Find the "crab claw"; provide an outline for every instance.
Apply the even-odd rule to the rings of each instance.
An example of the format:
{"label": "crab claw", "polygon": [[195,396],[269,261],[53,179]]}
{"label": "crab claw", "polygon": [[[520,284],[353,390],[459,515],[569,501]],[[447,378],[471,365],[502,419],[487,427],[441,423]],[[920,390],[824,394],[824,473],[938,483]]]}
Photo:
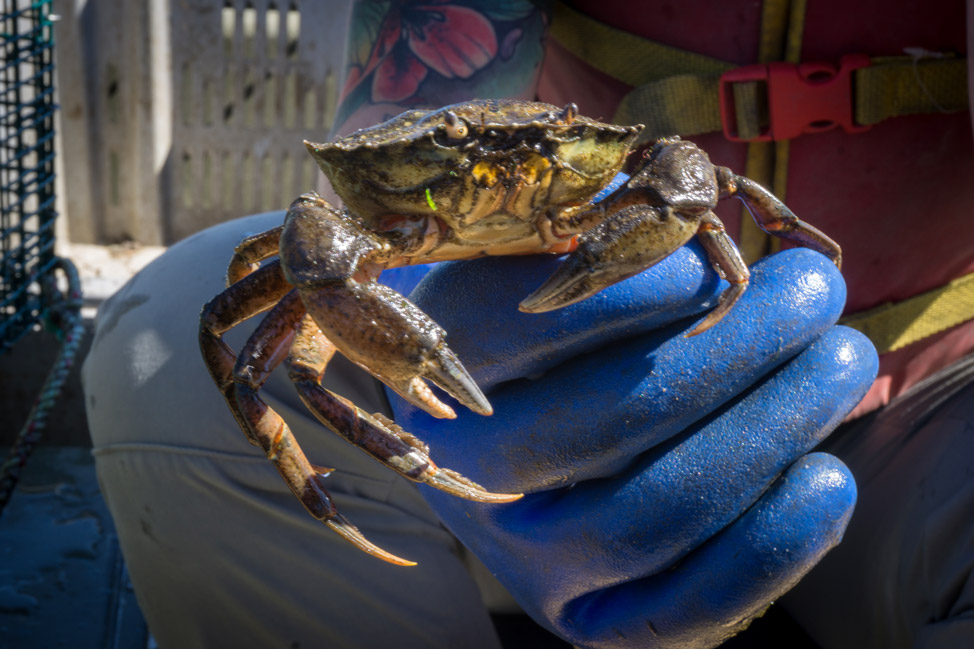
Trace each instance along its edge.
{"label": "crab claw", "polygon": [[426,384],[425,379],[431,381],[473,412],[483,415],[489,415],[493,413],[492,407],[477,385],[456,356],[443,342],[431,350],[423,350],[422,359],[416,366],[416,373],[402,377],[395,377],[386,371],[369,369],[372,373],[411,403],[436,417],[451,419],[456,417],[454,410],[436,397]]}
{"label": "crab claw", "polygon": [[431,381],[473,412],[484,415],[492,415],[492,407],[457,357],[446,345],[444,331],[431,318],[393,289],[372,281],[361,283],[349,280],[301,288],[303,299],[308,311],[324,335],[331,340],[342,354],[369,372],[414,405],[438,418],[455,418],[455,411],[435,395],[426,382]]}
{"label": "crab claw", "polygon": [[573,253],[567,257],[550,277],[537,289],[519,303],[519,310],[528,313],[541,313],[554,310],[581,301],[624,277],[606,281],[603,277],[599,277],[595,269],[597,265],[583,255]]}
{"label": "crab claw", "polygon": [[690,239],[696,233],[699,219],[686,219],[670,209],[641,205],[634,205],[619,211],[596,227],[580,236],[578,246],[540,287],[520,302],[519,310],[523,312],[538,313],[554,310],[580,301],[607,287],[641,272],[667,256]]}

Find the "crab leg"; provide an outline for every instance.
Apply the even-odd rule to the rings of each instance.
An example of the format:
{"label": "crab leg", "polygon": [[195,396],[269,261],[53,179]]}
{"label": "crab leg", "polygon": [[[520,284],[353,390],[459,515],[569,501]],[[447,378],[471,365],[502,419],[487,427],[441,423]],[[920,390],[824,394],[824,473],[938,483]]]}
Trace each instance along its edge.
{"label": "crab leg", "polygon": [[300,324],[287,361],[290,376],[306,406],[327,427],[387,466],[410,480],[425,483],[448,493],[470,500],[493,503],[517,501],[521,494],[494,494],[452,470],[437,467],[430,458],[428,446],[380,413],[370,414],[357,407],[350,401],[322,387],[321,381],[328,363],[336,351],[336,347],[323,336],[311,317],[306,316]]}
{"label": "crab leg", "polygon": [[813,226],[801,220],[780,200],[773,194],[755,181],[733,173],[730,169],[719,166],[716,170],[721,196],[734,196],[742,201],[757,224],[765,232],[774,236],[790,240],[826,255],[841,269],[841,247],[828,236]]}
{"label": "crab leg", "polygon": [[721,221],[711,212],[707,212],[702,219],[697,235],[708,254],[711,264],[721,277],[729,282],[730,286],[721,293],[717,307],[710,312],[705,319],[699,322],[686,336],[690,337],[701,333],[712,327],[726,315],[746,290],[749,282],[750,273],[737,247],[727,233]]}
{"label": "crab leg", "polygon": [[247,275],[259,269],[259,262],[272,256],[278,254],[280,236],[284,226],[282,225],[272,229],[246,238],[236,246],[235,253],[228,266],[227,275],[227,286],[232,285]]}
{"label": "crab leg", "polygon": [[279,261],[275,260],[230,286],[204,306],[200,319],[199,340],[202,356],[210,374],[226,401],[238,424],[253,444],[259,443],[250,435],[247,421],[239,410],[235,396],[233,373],[236,357],[235,352],[221,339],[224,333],[238,324],[270,308],[293,287],[284,278]]}
{"label": "crab leg", "polygon": [[283,418],[260,398],[259,390],[275,367],[283,360],[295,336],[295,330],[305,313],[298,294],[295,289],[282,298],[249,338],[233,370],[233,391],[245,431],[265,452],[291,490],[311,515],[363,551],[396,565],[415,565],[415,563],[390,554],[367,540],[355,526],[337,512],[323,483],[324,474],[328,472],[310,464]]}

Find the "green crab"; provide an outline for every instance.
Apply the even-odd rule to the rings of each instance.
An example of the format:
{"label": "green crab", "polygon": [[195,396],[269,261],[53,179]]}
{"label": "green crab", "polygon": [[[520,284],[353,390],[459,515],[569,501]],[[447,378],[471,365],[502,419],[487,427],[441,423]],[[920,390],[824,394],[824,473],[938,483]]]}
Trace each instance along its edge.
{"label": "green crab", "polygon": [[[730,283],[715,308],[689,334],[700,334],[724,317],[748,286],[749,271],[713,209],[720,197],[741,198],[763,230],[819,251],[840,265],[840,248],[828,236],[797,218],[781,201],[755,182],[713,164],[699,147],[675,137],[657,141],[629,179],[597,204],[593,199],[622,169],[642,127],[605,124],[579,115],[576,107],[522,101],[484,100],[452,105],[433,111],[415,110],[326,144],[305,144],[345,204],[340,210],[312,192],[295,199],[282,225],[239,243],[228,267],[228,288],[203,307],[199,336],[204,361],[249,442],[261,447],[309,513],[364,551],[401,566],[413,564],[375,546],[335,509],[322,481],[330,470],[310,464],[283,419],[258,396],[271,371],[283,361],[305,405],[323,424],[404,477],[477,502],[500,503],[516,500],[521,494],[494,494],[455,472],[435,465],[424,442],[380,414],[370,414],[319,384],[329,361],[337,350],[418,407],[439,418],[455,418],[454,410],[431,391],[428,380],[474,412],[491,415],[489,402],[445,342],[445,331],[403,296],[375,281],[383,269],[436,261],[543,252],[569,253],[552,277],[519,304],[522,311],[535,313],[566,307],[653,265],[697,235],[717,272]],[[270,309],[238,356],[221,338],[231,327]]]}

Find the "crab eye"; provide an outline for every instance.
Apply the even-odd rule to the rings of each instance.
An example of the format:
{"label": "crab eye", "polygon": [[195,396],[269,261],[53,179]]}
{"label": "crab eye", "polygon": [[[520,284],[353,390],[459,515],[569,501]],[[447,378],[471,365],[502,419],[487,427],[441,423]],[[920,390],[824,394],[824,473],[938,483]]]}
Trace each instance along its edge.
{"label": "crab eye", "polygon": [[573,103],[570,103],[565,105],[559,115],[559,121],[563,122],[568,125],[571,125],[578,113],[577,105]]}
{"label": "crab eye", "polygon": [[469,130],[465,122],[457,117],[451,110],[444,114],[444,123],[446,135],[451,139],[458,140],[467,137]]}

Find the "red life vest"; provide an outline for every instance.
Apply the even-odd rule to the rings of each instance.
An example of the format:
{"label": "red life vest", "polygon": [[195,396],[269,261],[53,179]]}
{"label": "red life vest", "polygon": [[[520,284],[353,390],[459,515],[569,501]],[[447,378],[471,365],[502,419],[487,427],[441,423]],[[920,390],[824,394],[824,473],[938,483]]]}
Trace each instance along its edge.
{"label": "red life vest", "polygon": [[[790,144],[786,202],[799,216],[830,235],[843,246],[843,273],[848,286],[847,314],[853,314],[891,302],[896,303],[940,287],[974,271],[974,237],[970,228],[974,197],[974,143],[969,112],[930,114],[890,118],[857,135],[838,130],[796,137]],[[807,4],[800,60],[837,63],[844,54],[863,53],[871,57],[904,55],[904,48],[920,48],[932,52],[966,53],[964,0],[910,1],[893,9],[885,1],[871,0],[855,3],[824,0]],[[756,62],[761,18],[760,3],[721,3],[704,0],[647,4],[621,0],[587,0],[571,3],[581,12],[605,24],[653,41],[744,66]],[[884,404],[920,380],[974,350],[974,319],[881,355],[879,378],[853,415],[860,415]],[[539,99],[559,106],[574,101],[583,114],[609,119],[631,87],[602,73],[549,38],[539,89]],[[744,172],[748,145],[729,141],[719,132],[688,137],[704,148],[716,163]],[[717,210],[731,233],[740,231],[740,211],[732,203]]]}

